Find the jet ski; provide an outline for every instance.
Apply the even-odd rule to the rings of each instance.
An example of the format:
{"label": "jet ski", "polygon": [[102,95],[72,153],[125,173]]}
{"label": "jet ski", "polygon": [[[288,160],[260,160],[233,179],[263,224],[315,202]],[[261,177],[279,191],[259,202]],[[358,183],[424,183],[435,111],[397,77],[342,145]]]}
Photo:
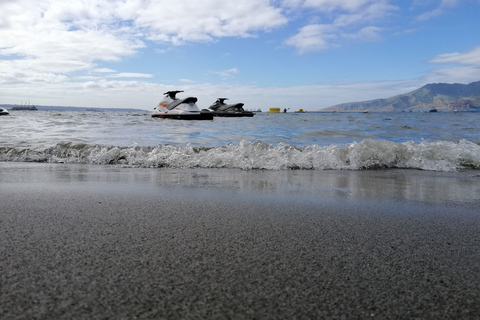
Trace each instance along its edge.
{"label": "jet ski", "polygon": [[9,115],[9,111],[5,108],[0,108],[0,116],[5,115]]}
{"label": "jet ski", "polygon": [[195,120],[213,120],[213,114],[209,110],[205,109],[200,110],[196,104],[198,98],[194,97],[189,97],[181,99],[176,98],[176,94],[184,91],[169,91],[164,93],[165,96],[162,100],[154,109],[152,113],[152,117],[165,118],[172,119]]}
{"label": "jet ski", "polygon": [[245,111],[243,108],[243,103],[226,104],[224,101],[229,99],[227,98],[219,98],[208,108],[211,109],[214,116],[223,117],[253,117],[254,113],[250,111]]}

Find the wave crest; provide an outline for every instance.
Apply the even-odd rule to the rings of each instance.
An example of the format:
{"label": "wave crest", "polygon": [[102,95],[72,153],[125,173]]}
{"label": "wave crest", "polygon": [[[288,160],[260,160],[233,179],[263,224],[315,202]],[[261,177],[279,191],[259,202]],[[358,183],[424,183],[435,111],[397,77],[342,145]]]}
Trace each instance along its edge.
{"label": "wave crest", "polygon": [[457,142],[442,141],[417,143],[411,142],[397,143],[389,141],[365,140],[348,144],[344,146],[334,145],[324,146],[314,145],[299,147],[287,144],[270,145],[260,141],[253,142],[245,141],[218,147],[198,147],[187,144],[183,146],[171,145],[161,145],[153,147],[141,147],[135,146],[123,147],[74,143],[59,143],[52,147],[42,150],[7,148],[0,148],[0,161],[33,162],[96,164],[136,167],[204,168],[238,168],[246,170],[256,169],[277,170],[297,169],[302,170],[358,170],[388,168],[405,168],[435,171],[456,171],[467,168],[480,169],[480,145],[464,140]]}

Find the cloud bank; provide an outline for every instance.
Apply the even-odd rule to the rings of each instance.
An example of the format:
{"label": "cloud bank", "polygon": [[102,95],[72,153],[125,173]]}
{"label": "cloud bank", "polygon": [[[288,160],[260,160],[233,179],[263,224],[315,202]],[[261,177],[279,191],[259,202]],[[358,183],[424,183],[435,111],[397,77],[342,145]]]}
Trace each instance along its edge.
{"label": "cloud bank", "polygon": [[[145,49],[155,47],[157,52],[194,43],[211,44],[226,38],[256,38],[270,33],[283,31],[285,36],[281,41],[283,47],[304,55],[341,47],[352,42],[373,42],[382,40],[391,27],[390,22],[401,9],[395,0],[205,0],[201,1],[187,0],[123,0],[119,1],[105,0],[0,0],[0,93],[3,99],[16,99],[24,91],[49,103],[76,104],[80,101],[89,104],[109,104],[107,92],[128,94],[121,102],[123,106],[155,103],[145,97],[151,95],[158,97],[158,92],[171,88],[167,85],[148,81],[155,77],[152,73],[136,70],[116,70],[110,66],[127,59],[132,59]],[[434,70],[428,77],[406,83],[400,80],[396,82],[398,90],[404,90],[424,81],[437,80],[447,75],[464,80],[478,76],[480,46],[466,52],[444,53],[430,60],[431,64],[457,64],[462,65]],[[215,96],[220,89],[238,96],[246,94],[256,99],[267,96],[272,102],[278,94],[285,98],[277,103],[298,101],[298,95],[287,93],[284,88],[258,88],[250,85],[198,84],[192,80],[183,78],[177,81],[187,89],[192,88]],[[433,19],[460,3],[456,0],[432,0],[435,6],[424,7],[425,11],[416,17],[419,22]],[[324,96],[337,94],[337,90],[328,85],[297,85],[294,92],[321,92],[324,105],[312,108],[324,107],[341,102]],[[358,94],[351,99],[362,99],[374,87],[389,95],[393,83],[368,82],[348,89]],[[224,79],[230,79],[243,71],[233,66],[210,72]],[[335,87],[344,90],[350,85],[338,82]],[[412,7],[423,2],[413,0]]]}

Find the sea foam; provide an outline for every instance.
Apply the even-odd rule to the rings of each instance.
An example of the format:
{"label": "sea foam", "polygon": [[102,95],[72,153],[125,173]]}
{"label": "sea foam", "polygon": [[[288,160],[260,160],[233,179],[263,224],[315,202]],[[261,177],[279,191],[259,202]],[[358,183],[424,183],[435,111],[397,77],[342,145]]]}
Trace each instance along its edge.
{"label": "sea foam", "polygon": [[282,143],[272,145],[259,141],[254,142],[246,141],[211,147],[199,147],[188,144],[184,145],[132,146],[124,147],[77,143],[59,143],[43,150],[23,149],[8,147],[0,148],[0,161],[66,163],[74,163],[123,166],[129,167],[206,168],[236,168],[246,170],[258,169],[273,170],[362,170],[388,168],[396,168],[417,169],[433,171],[458,171],[464,169],[480,169],[480,145],[464,140],[456,142],[446,141],[422,142],[418,143],[406,142],[401,143],[384,140],[364,140],[343,145],[320,146],[315,144],[302,147]]}

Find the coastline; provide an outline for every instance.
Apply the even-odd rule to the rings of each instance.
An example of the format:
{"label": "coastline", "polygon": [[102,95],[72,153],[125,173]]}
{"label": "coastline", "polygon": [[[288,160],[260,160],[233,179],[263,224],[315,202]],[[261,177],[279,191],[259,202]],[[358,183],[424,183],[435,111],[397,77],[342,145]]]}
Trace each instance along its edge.
{"label": "coastline", "polygon": [[0,212],[1,269],[0,318],[17,319],[133,318],[304,319],[375,318],[474,319],[480,312],[480,217],[478,210],[480,199],[480,177],[478,171],[443,173],[412,170],[340,171],[246,171],[227,169],[133,169],[104,166],[31,163],[0,163],[2,205]]}

